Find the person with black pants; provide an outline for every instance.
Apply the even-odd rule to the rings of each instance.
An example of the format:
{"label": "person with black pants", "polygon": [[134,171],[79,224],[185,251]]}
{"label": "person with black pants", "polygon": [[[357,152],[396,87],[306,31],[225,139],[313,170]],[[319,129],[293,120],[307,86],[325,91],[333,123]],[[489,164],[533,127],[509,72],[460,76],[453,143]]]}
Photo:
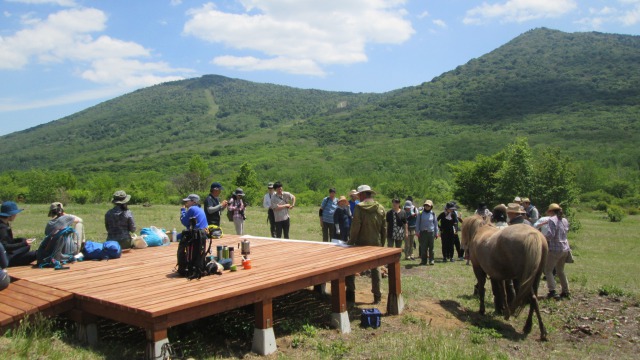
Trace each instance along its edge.
{"label": "person with black pants", "polygon": [[451,202],[447,203],[443,212],[439,214],[437,220],[439,224],[438,226],[441,234],[442,244],[443,262],[454,261],[454,247],[455,227],[458,221],[455,210],[456,210],[456,205]]}

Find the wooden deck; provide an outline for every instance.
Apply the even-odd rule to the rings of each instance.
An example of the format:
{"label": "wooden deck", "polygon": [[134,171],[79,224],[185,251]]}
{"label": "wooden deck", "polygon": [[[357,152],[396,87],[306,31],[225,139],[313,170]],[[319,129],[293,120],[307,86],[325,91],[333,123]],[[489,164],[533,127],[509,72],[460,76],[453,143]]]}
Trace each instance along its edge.
{"label": "wooden deck", "polygon": [[[175,273],[177,243],[167,246],[134,250],[124,254],[121,259],[105,261],[86,261],[69,265],[70,270],[36,269],[30,267],[12,268],[10,274],[15,279],[27,280],[33,284],[39,284],[72,294],[75,298],[74,307],[78,318],[87,318],[93,315],[144,328],[150,343],[150,356],[156,355],[161,345],[167,341],[167,328],[246,305],[254,304],[256,315],[256,330],[270,330],[273,323],[271,302],[273,298],[314,285],[331,282],[332,296],[332,310],[334,314],[346,314],[345,277],[373,267],[389,264],[389,313],[394,314],[402,312],[400,280],[400,249],[377,247],[343,247],[325,243],[302,241],[285,241],[272,239],[248,237],[251,242],[252,269],[244,270],[240,265],[237,272],[226,271],[220,276],[208,276],[198,280],[186,280]],[[224,245],[237,247],[240,237],[232,235],[214,241],[214,245]],[[271,345],[255,344],[261,340],[254,335],[254,350],[260,353],[271,353]],[[236,250],[234,264],[240,264],[240,253]],[[273,335],[266,333],[266,342]]]}

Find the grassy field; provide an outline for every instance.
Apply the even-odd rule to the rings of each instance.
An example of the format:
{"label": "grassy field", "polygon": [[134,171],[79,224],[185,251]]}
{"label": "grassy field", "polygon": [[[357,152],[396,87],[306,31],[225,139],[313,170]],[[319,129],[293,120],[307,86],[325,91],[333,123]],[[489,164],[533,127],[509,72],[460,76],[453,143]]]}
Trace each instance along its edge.
{"label": "grassy field", "polygon": [[[340,334],[329,326],[330,305],[327,299],[317,298],[309,291],[302,291],[274,300],[275,330],[279,351],[266,359],[434,359],[581,358],[590,359],[613,358],[636,358],[640,347],[640,288],[637,276],[640,251],[640,216],[630,216],[620,223],[609,223],[604,214],[584,210],[576,214],[583,226],[579,233],[569,235],[577,263],[566,265],[573,298],[563,301],[541,300],[541,308],[551,341],[540,343],[537,323],[528,338],[522,335],[526,311],[520,317],[507,321],[492,314],[492,298],[487,297],[488,315],[477,315],[479,301],[471,295],[475,281],[471,268],[462,261],[420,268],[415,261],[402,261],[402,286],[406,307],[402,315],[383,318],[381,328],[375,330],[359,328],[359,309],[371,307],[370,280],[365,277],[358,278],[357,306],[350,311],[352,333]],[[87,348],[73,340],[73,324],[61,317],[53,320],[37,319],[0,338],[0,359],[30,358],[71,359],[114,359],[143,357],[144,333],[138,329],[106,321],[100,324],[100,346]],[[241,309],[170,329],[169,338],[179,355],[197,358],[260,358],[250,352],[253,317],[250,310]],[[179,206],[136,207],[131,208],[139,228],[153,225],[166,229],[179,228]],[[13,225],[15,235],[42,239],[47,210],[45,205],[26,205]],[[321,240],[317,208],[295,208],[292,212],[291,239]],[[102,217],[110,206],[106,205],[68,206],[67,211],[84,219],[88,239],[102,241],[106,237]],[[246,234],[268,236],[265,210],[251,207],[247,212]],[[224,230],[233,231],[232,224],[223,219]],[[546,294],[546,287],[543,281],[538,294]],[[441,249],[436,243],[436,256]]]}

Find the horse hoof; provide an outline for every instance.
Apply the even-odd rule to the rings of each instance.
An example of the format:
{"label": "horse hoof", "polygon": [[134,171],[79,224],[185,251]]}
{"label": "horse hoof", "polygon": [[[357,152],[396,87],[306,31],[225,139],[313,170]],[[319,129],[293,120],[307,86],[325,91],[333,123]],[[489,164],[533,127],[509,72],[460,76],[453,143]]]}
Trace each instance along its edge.
{"label": "horse hoof", "polygon": [[540,341],[547,342],[548,340],[547,336],[545,335],[541,335],[540,340]]}

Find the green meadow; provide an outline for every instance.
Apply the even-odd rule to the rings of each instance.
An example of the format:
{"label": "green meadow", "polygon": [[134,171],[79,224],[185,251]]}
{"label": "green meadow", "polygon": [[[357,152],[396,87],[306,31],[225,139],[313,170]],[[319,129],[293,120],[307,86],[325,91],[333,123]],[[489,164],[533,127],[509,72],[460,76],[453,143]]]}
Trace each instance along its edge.
{"label": "green meadow", "polygon": [[[342,334],[329,327],[330,304],[328,298],[319,298],[305,290],[277,299],[274,303],[275,331],[279,350],[263,358],[251,353],[252,316],[250,310],[240,309],[169,329],[169,338],[176,352],[174,358],[231,359],[235,358],[298,359],[472,359],[584,358],[588,359],[615,358],[635,358],[640,347],[640,287],[637,279],[639,250],[640,215],[632,215],[617,223],[609,222],[605,213],[578,208],[576,217],[582,224],[581,232],[569,234],[576,262],[566,266],[573,298],[561,301],[542,299],[540,303],[543,319],[550,333],[548,342],[540,342],[537,322],[528,337],[522,335],[526,312],[507,321],[493,314],[491,291],[487,285],[487,316],[477,315],[479,302],[472,294],[475,281],[471,268],[462,261],[425,267],[414,261],[401,261],[402,289],[406,307],[400,316],[384,316],[379,329],[359,328],[359,310],[371,307],[370,279],[358,277],[357,306],[350,311],[352,333]],[[100,344],[90,349],[74,340],[74,324],[62,317],[51,319],[35,317],[0,338],[0,359],[112,359],[144,357],[144,331],[105,320],[100,326]],[[149,207],[131,206],[138,228],[153,226],[168,229],[179,228],[179,206],[155,205]],[[48,206],[27,204],[13,225],[15,236],[35,237],[42,240]],[[316,207],[296,207],[292,212],[291,239],[321,240],[321,233]],[[96,205],[69,205],[66,212],[83,217],[88,239],[103,241],[106,235],[103,217],[110,204]],[[248,208],[245,233],[258,236],[268,236],[266,213],[262,208]],[[223,230],[233,232],[232,224],[223,219]],[[544,280],[538,292],[542,297],[547,292]],[[436,256],[441,249],[437,241]]]}

